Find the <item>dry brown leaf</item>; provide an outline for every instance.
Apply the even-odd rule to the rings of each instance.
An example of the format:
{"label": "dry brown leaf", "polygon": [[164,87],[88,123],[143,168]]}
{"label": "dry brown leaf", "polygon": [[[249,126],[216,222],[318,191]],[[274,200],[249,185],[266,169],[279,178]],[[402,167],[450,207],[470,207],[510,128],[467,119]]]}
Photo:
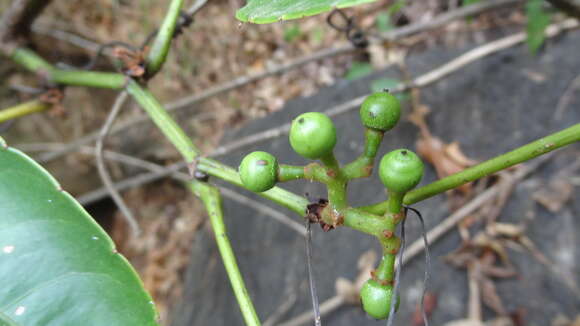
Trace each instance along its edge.
{"label": "dry brown leaf", "polygon": [[570,320],[565,316],[561,314],[558,314],[555,319],[552,320],[551,326],[567,326],[570,324]]}
{"label": "dry brown leaf", "polygon": [[[409,115],[408,119],[420,129],[420,136],[416,143],[417,153],[435,167],[438,177],[443,178],[462,171],[466,168],[474,165],[478,162],[469,158],[463,154],[456,140],[450,144],[446,144],[440,139],[432,135],[428,128],[425,118],[430,111],[428,107],[420,105]],[[471,183],[456,188],[464,194],[471,192]]]}
{"label": "dry brown leaf", "polygon": [[[426,292],[423,303],[425,312],[428,318],[433,312],[437,306],[437,294],[430,292]],[[421,309],[420,302],[418,302],[412,317],[412,326],[423,326],[424,322]]]}
{"label": "dry brown leaf", "polygon": [[579,313],[576,317],[576,318],[572,324],[571,326],[580,326],[580,315]]}
{"label": "dry brown leaf", "polygon": [[476,160],[469,159],[461,150],[457,141],[455,141],[450,144],[446,146],[445,150],[447,155],[453,160],[459,164],[460,164],[464,166],[470,166],[474,165],[478,163]]}
{"label": "dry brown leaf", "polygon": [[555,213],[561,210],[561,209],[571,197],[573,192],[573,185],[569,181],[562,178],[558,178],[552,180],[547,187],[540,189],[533,193],[532,197],[536,201],[542,205],[551,212]]}
{"label": "dry brown leaf", "polygon": [[481,292],[482,297],[484,304],[493,310],[497,314],[504,317],[507,313],[504,307],[503,303],[501,299],[497,293],[494,282],[492,282],[489,278],[485,277],[481,277],[479,281]]}

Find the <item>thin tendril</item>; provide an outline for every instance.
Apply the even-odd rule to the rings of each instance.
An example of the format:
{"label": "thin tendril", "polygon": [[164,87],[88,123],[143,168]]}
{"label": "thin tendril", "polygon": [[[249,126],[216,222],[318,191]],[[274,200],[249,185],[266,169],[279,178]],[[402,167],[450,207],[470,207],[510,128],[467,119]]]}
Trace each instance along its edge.
{"label": "thin tendril", "polygon": [[[396,302],[398,297],[399,285],[400,276],[403,263],[403,256],[405,248],[405,229],[406,217],[403,220],[401,227],[401,245],[398,258],[398,264],[395,269],[394,287],[393,290],[390,305],[390,310],[387,321],[387,326],[392,326],[394,319]],[[406,216],[406,211],[404,215]]]}
{"label": "thin tendril", "polygon": [[427,287],[430,279],[431,265],[431,260],[430,256],[428,239],[427,238],[425,225],[424,220],[420,212],[416,209],[409,207],[404,208],[414,212],[418,218],[420,222],[422,231],[422,235],[425,247],[425,263],[426,261],[424,281],[420,303],[420,307],[423,319],[424,326],[429,326],[429,323],[425,309],[424,303],[424,299],[427,291]]}
{"label": "thin tendril", "polygon": [[311,225],[310,221],[306,218],[306,248],[307,262],[308,276],[311,295],[312,305],[313,303],[314,322],[315,326],[321,326],[321,319],[320,314],[319,303],[312,268],[312,256],[311,229]]}

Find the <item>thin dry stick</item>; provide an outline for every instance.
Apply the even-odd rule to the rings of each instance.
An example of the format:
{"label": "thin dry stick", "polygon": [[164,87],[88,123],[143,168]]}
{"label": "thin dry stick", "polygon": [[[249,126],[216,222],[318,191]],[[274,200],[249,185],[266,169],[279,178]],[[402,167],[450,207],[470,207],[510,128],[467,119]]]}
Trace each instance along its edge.
{"label": "thin dry stick", "polygon": [[554,118],[556,120],[561,120],[563,114],[566,109],[572,101],[574,92],[580,88],[580,74],[575,77],[559,100],[555,111]]}
{"label": "thin dry stick", "polygon": [[223,196],[233,200],[245,206],[252,208],[257,211],[268,216],[290,228],[295,231],[302,236],[306,236],[306,231],[304,226],[299,223],[294,219],[292,219],[286,215],[276,210],[250,198],[240,194],[228,188],[220,187],[220,192],[221,190]]}
{"label": "thin dry stick", "polygon": [[[261,72],[239,77],[220,85],[208,89],[198,94],[183,98],[165,105],[167,111],[175,111],[180,109],[189,107],[204,100],[214,96],[243,86],[258,80],[285,72],[303,65],[329,57],[347,53],[356,49],[349,44],[345,44],[334,48],[324,49],[309,55],[299,58],[288,63],[269,68]],[[468,6],[440,15],[429,21],[416,23],[408,26],[391,31],[381,35],[380,41],[394,41],[417,33],[436,28],[441,27],[452,21],[493,9],[515,4],[520,0],[492,0],[490,1],[482,2]],[[73,151],[80,146],[88,144],[94,141],[98,134],[95,132],[82,137],[71,143],[60,151],[44,154],[37,159],[42,163],[50,161]],[[143,115],[120,123],[113,129],[112,134],[122,131],[141,123],[150,122],[149,116]]]}
{"label": "thin dry stick", "polygon": [[481,273],[480,268],[478,262],[473,262],[468,265],[468,286],[469,290],[468,309],[468,319],[471,320],[482,321],[481,301],[481,297],[479,285],[480,273]]}
{"label": "thin dry stick", "polygon": [[95,146],[95,154],[98,172],[102,181],[109,194],[120,210],[130,227],[133,236],[138,236],[141,231],[139,226],[134,216],[131,211],[127,206],[122,198],[115,188],[114,184],[106,168],[103,157],[103,149],[104,141],[110,131],[111,127],[127,99],[128,97],[128,93],[124,91],[118,95],[112,108],[101,130]]}
{"label": "thin dry stick", "polygon": [[[345,301],[342,296],[337,295],[323,302],[320,306],[320,316],[322,317],[330,313],[343,305]],[[313,311],[307,311],[292,319],[285,322],[279,324],[278,326],[297,326],[305,324],[312,321],[313,317]]]}
{"label": "thin dry stick", "polygon": [[290,310],[296,301],[297,299],[297,293],[293,290],[289,295],[286,301],[279,306],[275,312],[271,314],[265,322],[264,322],[262,326],[273,326],[277,324],[278,322],[282,317],[284,315]]}
{"label": "thin dry stick", "polygon": [[194,15],[202,8],[207,4],[208,0],[197,0],[186,10],[186,14],[191,17],[193,18]]}

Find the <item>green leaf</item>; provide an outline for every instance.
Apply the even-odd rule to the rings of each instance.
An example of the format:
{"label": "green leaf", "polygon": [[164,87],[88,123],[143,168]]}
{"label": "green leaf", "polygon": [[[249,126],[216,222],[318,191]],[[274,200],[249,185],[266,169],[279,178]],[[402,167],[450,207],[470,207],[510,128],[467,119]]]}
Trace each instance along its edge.
{"label": "green leaf", "polygon": [[464,5],[462,6],[466,6],[471,5],[482,1],[480,0],[463,0],[462,4]]}
{"label": "green leaf", "polygon": [[376,20],[377,29],[381,32],[386,32],[394,29],[393,16],[397,13],[402,10],[405,5],[405,0],[399,0],[394,3],[386,10],[382,12],[377,15]]}
{"label": "green leaf", "polygon": [[[475,4],[481,1],[482,0],[463,0],[462,4],[463,6],[467,6]],[[473,16],[468,16],[467,18],[466,16],[466,21],[469,23],[471,23],[473,19]]]}
{"label": "green leaf", "polygon": [[391,15],[391,16],[397,13],[402,10],[405,5],[406,5],[406,1],[404,0],[398,0],[390,6],[387,10],[389,15]]}
{"label": "green leaf", "polygon": [[259,24],[264,24],[276,22],[282,20],[286,20],[297,19],[330,11],[335,8],[343,8],[376,1],[377,0],[248,0],[247,4],[236,12],[236,18],[241,21]]}
{"label": "green leaf", "polygon": [[382,12],[377,15],[376,20],[377,29],[381,32],[383,33],[392,30],[394,27],[391,21],[391,17],[388,12]]}
{"label": "green leaf", "polygon": [[[400,82],[399,80],[391,78],[380,78],[382,79],[373,80],[371,83],[371,91],[374,93],[383,91],[386,89],[388,90],[393,89],[399,86]],[[396,93],[395,96],[401,103],[407,101],[410,97],[408,92]]]}
{"label": "green leaf", "polygon": [[526,7],[527,24],[526,28],[527,34],[527,38],[526,42],[530,51],[535,54],[545,41],[545,28],[550,24],[551,15],[543,9],[543,0],[528,0]]}
{"label": "green leaf", "polygon": [[296,40],[300,37],[302,33],[299,25],[298,24],[294,24],[284,29],[284,32],[283,37],[286,42],[292,42]]}
{"label": "green leaf", "polygon": [[357,61],[353,62],[350,68],[347,72],[344,78],[348,80],[355,80],[361,78],[370,74],[373,72],[373,68],[371,64],[370,63],[362,62],[355,62]]}
{"label": "green leaf", "polygon": [[67,192],[63,191],[53,177],[39,165],[20,151],[9,147],[0,139],[0,325],[5,326],[157,326],[157,315],[152,301],[135,272],[125,258],[116,251],[112,241],[105,232]]}

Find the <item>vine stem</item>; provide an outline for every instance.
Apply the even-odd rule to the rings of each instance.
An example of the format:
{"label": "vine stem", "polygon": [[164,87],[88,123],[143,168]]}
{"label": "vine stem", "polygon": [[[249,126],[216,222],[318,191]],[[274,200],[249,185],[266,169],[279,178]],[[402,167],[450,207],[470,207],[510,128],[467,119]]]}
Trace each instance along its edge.
{"label": "vine stem", "polygon": [[[529,160],[567,145],[580,141],[580,122],[561,131],[554,133],[484,162],[462,171],[411,191],[406,194],[403,201],[404,205],[410,205],[470,182],[523,162]],[[362,210],[376,214],[382,214],[387,210],[388,200],[380,203],[368,206],[361,207]]]}
{"label": "vine stem", "polygon": [[258,326],[261,324],[238,267],[235,256],[228,237],[223,219],[223,215],[221,195],[217,188],[206,183],[194,181],[187,184],[192,192],[202,200],[208,213],[219,251],[239,306],[247,326]]}
{"label": "vine stem", "polygon": [[130,80],[127,85],[127,91],[146,112],[156,125],[163,133],[167,138],[177,149],[186,161],[191,165],[199,153],[198,149],[184,131],[167,112],[160,103],[149,90],[143,87],[134,80]]}
{"label": "vine stem", "polygon": [[181,8],[183,4],[183,0],[172,0],[169,7],[162,24],[157,34],[150,51],[149,52],[147,58],[146,68],[148,76],[153,76],[160,70],[166,60],[177,24]]}
{"label": "vine stem", "polygon": [[0,110],[0,123],[16,118],[34,113],[45,111],[51,107],[51,105],[38,100],[32,100],[6,109]]}
{"label": "vine stem", "polygon": [[127,81],[127,79],[124,75],[117,73],[76,70],[65,70],[55,68],[32,50],[25,48],[17,48],[12,53],[10,57],[14,62],[21,65],[26,69],[36,73],[47,79],[47,81],[59,84],[74,86],[83,86],[99,88],[120,89],[124,88]]}
{"label": "vine stem", "polygon": [[[175,146],[188,164],[191,169],[195,167],[201,171],[224,180],[232,184],[243,187],[239,175],[234,169],[219,162],[205,157],[198,157],[200,152],[183,130],[168,113],[150,91],[140,85],[135,81],[131,80],[127,85],[127,91],[146,112],[171,143]],[[297,213],[302,216],[306,210],[308,203],[306,199],[293,193],[278,187],[275,187],[265,192],[259,194],[268,199]]]}

